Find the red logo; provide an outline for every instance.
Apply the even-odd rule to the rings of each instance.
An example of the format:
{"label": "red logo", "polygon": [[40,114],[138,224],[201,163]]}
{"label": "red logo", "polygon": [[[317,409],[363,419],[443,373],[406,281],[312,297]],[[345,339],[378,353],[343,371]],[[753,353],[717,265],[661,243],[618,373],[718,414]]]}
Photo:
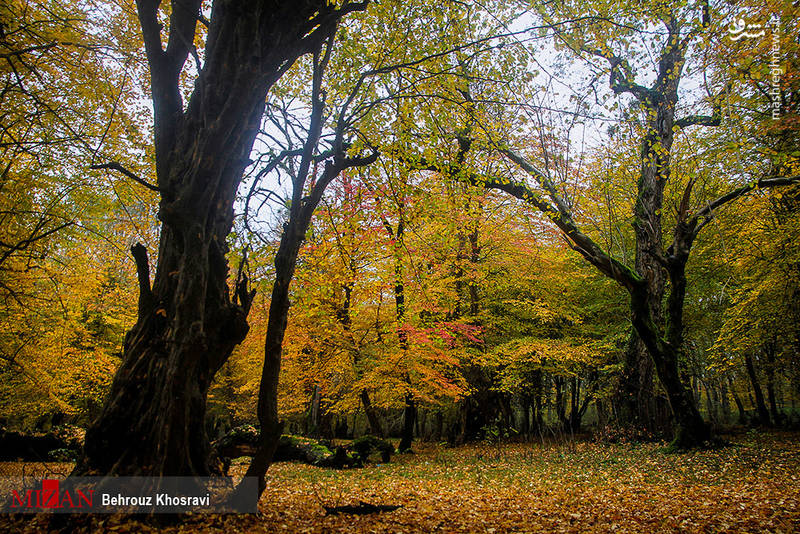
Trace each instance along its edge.
{"label": "red logo", "polygon": [[44,479],[41,489],[27,489],[21,494],[16,490],[12,490],[11,501],[11,508],[40,508],[49,509],[72,508],[91,508],[93,504],[93,496],[94,490],[83,490],[75,489],[71,491],[67,489],[60,491],[60,481],[56,479]]}

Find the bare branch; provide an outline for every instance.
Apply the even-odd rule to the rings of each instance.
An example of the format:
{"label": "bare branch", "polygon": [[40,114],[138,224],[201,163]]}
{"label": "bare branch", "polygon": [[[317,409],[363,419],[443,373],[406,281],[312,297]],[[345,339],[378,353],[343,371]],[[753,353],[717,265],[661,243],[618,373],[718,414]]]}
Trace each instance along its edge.
{"label": "bare branch", "polygon": [[146,181],[123,166],[118,162],[111,162],[103,164],[92,165],[88,168],[98,170],[106,169],[118,171],[127,177],[155,192],[161,192],[160,188]]}
{"label": "bare branch", "polygon": [[0,257],[0,266],[12,253],[24,250],[34,243],[43,239],[75,223],[71,221],[65,222],[55,227],[43,232],[39,233],[40,231],[50,220],[43,218],[30,233],[28,237],[21,240],[14,244],[0,242],[0,247],[8,249]]}
{"label": "bare branch", "polygon": [[[710,202],[696,213],[687,223],[694,228],[695,236],[714,216],[714,210],[743,196],[756,189],[765,189],[786,186],[800,183],[800,174],[795,176],[787,177],[763,179],[758,180],[736,189]],[[705,219],[701,223],[700,219]]]}

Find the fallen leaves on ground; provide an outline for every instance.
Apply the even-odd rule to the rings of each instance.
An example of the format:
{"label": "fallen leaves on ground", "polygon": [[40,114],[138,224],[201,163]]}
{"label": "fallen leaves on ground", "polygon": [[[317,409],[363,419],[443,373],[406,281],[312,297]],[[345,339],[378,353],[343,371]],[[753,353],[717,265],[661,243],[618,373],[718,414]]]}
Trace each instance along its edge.
{"label": "fallen leaves on ground", "polygon": [[[259,505],[260,513],[254,516],[200,515],[189,517],[180,525],[155,528],[120,518],[99,518],[92,526],[93,531],[194,533],[199,532],[350,532],[777,532],[800,532],[800,434],[750,434],[734,439],[730,447],[675,455],[663,452],[663,444],[602,444],[583,442],[554,445],[531,444],[479,445],[451,448],[420,444],[416,454],[396,456],[391,463],[335,472],[301,464],[282,463],[270,467],[268,485]],[[325,515],[323,506],[356,504],[360,501],[382,505],[403,505],[397,511],[366,515]]]}

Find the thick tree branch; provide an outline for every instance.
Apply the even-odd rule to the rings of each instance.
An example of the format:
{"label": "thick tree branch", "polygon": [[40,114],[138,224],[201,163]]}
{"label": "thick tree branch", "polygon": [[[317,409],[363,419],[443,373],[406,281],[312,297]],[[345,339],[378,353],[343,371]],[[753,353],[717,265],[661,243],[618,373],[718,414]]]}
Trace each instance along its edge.
{"label": "thick tree branch", "polygon": [[682,129],[687,127],[696,125],[713,126],[718,126],[721,124],[722,116],[722,100],[725,94],[724,90],[720,92],[720,94],[715,96],[712,103],[713,115],[692,115],[676,120],[674,125]]}
{"label": "thick tree branch", "polygon": [[592,239],[579,230],[569,214],[560,212],[544,201],[524,183],[470,174],[465,178],[474,185],[503,191],[534,206],[541,211],[574,243],[570,246],[607,276],[611,278],[629,291],[632,291],[643,282],[637,274],[601,249]]}
{"label": "thick tree branch", "polygon": [[719,126],[721,123],[721,114],[716,114],[710,116],[706,115],[693,115],[682,118],[675,121],[675,125],[680,128],[684,128],[695,125],[714,126]]}
{"label": "thick tree branch", "polygon": [[136,3],[146,53],[151,67],[158,66],[162,63],[164,55],[160,33],[161,29],[161,25],[158,20],[158,11],[161,0],[137,0]]}
{"label": "thick tree branch", "polygon": [[530,175],[535,178],[538,183],[545,189],[559,212],[564,216],[571,219],[571,215],[570,211],[558,192],[555,186],[547,176],[532,165],[528,160],[518,153],[512,150],[505,148],[499,149],[504,155]]}
{"label": "thick tree branch", "polygon": [[138,315],[140,319],[144,318],[150,311],[153,305],[153,296],[151,288],[149,265],[147,251],[144,245],[138,243],[130,247],[131,252],[136,264],[139,289]]}
{"label": "thick tree branch", "polygon": [[631,68],[626,60],[615,55],[608,51],[585,47],[581,47],[582,51],[607,60],[610,66],[610,87],[615,94],[629,93],[636,97],[641,102],[646,103],[651,105],[657,103],[661,97],[658,92],[650,88],[637,84],[633,80],[633,73]]}
{"label": "thick tree branch", "polygon": [[127,177],[155,192],[161,192],[160,188],[148,182],[123,166],[118,162],[111,162],[103,164],[92,165],[88,168],[96,170],[101,170],[105,169],[118,171]]}
{"label": "thick tree branch", "polygon": [[166,50],[166,54],[169,60],[171,69],[179,73],[193,46],[195,32],[201,5],[201,0],[172,0],[171,5],[172,11],[170,18],[169,38]]}
{"label": "thick tree branch", "polygon": [[491,176],[474,173],[465,173],[461,165],[444,165],[432,164],[423,160],[412,161],[405,158],[406,165],[417,170],[427,170],[440,173],[475,186],[503,191],[520,200],[532,205],[550,219],[568,237],[570,246],[607,276],[632,293],[643,284],[643,280],[632,270],[608,254],[588,236],[581,232],[555,190],[554,185],[530,163],[521,156],[509,150],[504,150],[505,154],[527,172],[531,173],[537,181],[543,180],[542,186],[552,190],[553,200],[557,206],[551,205],[525,183],[508,178]]}
{"label": "thick tree branch", "polygon": [[756,189],[764,189],[785,186],[800,183],[800,175],[796,175],[791,177],[787,177],[764,179],[757,180],[734,190],[708,203],[693,216],[689,220],[687,224],[695,228],[694,233],[699,233],[700,229],[712,219],[714,215],[714,210],[743,196]]}

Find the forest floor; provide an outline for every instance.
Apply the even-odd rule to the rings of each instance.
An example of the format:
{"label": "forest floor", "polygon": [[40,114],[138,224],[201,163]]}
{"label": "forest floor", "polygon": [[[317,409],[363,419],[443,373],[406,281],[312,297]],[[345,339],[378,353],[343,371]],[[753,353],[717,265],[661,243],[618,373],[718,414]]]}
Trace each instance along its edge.
{"label": "forest floor", "polygon": [[[279,463],[270,468],[267,488],[259,504],[258,515],[189,515],[180,526],[156,527],[114,516],[94,516],[91,532],[262,532],[266,533],[295,532],[781,532],[800,532],[800,433],[759,433],[754,431],[730,438],[731,446],[715,450],[678,454],[664,453],[664,444],[607,444],[591,443],[472,445],[456,448],[419,444],[416,453],[395,456],[389,464],[375,464],[362,469],[334,471],[301,464]],[[366,515],[325,515],[323,506],[354,505],[360,502],[403,506],[395,511]],[[0,531],[9,528],[24,532],[41,532],[42,521],[25,521],[8,517],[0,518]],[[0,464],[0,474],[9,474],[9,464]]]}

